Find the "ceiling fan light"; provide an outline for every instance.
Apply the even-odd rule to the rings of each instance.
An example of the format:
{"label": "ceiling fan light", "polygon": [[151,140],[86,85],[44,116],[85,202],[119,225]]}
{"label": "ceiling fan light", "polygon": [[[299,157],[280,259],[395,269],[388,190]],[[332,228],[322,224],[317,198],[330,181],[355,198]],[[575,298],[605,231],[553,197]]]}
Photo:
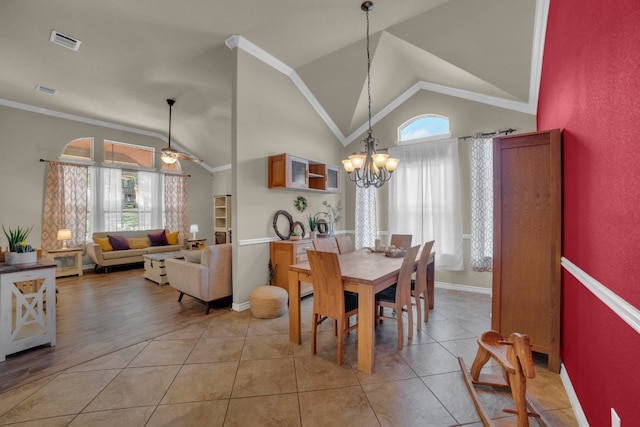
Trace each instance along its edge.
{"label": "ceiling fan light", "polygon": [[172,164],[176,163],[177,159],[174,157],[165,153],[164,152],[161,156],[161,159],[163,163],[171,165]]}
{"label": "ceiling fan light", "polygon": [[354,169],[360,169],[364,164],[366,155],[362,154],[353,154],[349,156],[349,160]]}

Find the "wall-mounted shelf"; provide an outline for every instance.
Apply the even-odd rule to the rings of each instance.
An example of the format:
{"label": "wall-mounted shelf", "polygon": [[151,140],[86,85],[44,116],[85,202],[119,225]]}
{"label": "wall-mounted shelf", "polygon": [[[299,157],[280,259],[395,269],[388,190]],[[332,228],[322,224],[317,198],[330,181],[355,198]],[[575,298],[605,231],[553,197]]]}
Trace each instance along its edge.
{"label": "wall-mounted shelf", "polygon": [[304,158],[284,153],[283,154],[275,155],[269,157],[269,168],[268,187],[311,191],[336,193],[340,191],[340,169],[336,166],[327,164]]}

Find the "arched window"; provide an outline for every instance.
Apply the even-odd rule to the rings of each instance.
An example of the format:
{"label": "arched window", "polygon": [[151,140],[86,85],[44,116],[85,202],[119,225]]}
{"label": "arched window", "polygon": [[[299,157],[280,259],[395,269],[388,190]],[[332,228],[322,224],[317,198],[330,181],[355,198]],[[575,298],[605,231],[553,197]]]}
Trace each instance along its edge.
{"label": "arched window", "polygon": [[84,162],[93,160],[93,145],[94,139],[89,137],[84,138],[79,138],[72,141],[67,144],[64,148],[60,157],[62,159],[74,161],[80,161]]}
{"label": "arched window", "polygon": [[401,146],[404,143],[414,143],[449,138],[451,135],[449,125],[449,118],[444,116],[433,114],[425,114],[413,118],[407,121],[398,128],[398,142]]}

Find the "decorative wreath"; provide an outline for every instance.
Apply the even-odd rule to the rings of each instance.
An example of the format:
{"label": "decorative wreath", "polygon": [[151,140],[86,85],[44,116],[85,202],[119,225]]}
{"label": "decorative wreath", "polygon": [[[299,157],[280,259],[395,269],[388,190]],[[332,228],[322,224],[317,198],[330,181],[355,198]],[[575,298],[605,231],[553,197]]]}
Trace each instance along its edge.
{"label": "decorative wreath", "polygon": [[305,236],[305,228],[303,224],[299,221],[295,221],[292,226],[291,228],[291,232],[293,232],[298,225],[300,228],[300,234],[301,238],[304,238]]}
{"label": "decorative wreath", "polygon": [[294,201],[294,205],[299,212],[304,212],[308,205],[307,201],[305,197],[299,196]]}
{"label": "decorative wreath", "polygon": [[[291,232],[294,226],[293,217],[286,211],[282,210],[278,210],[274,216],[273,223],[273,227],[275,232],[280,239],[285,240],[289,240]],[[284,215],[288,219],[289,223],[289,227],[287,228],[287,232],[286,236],[282,235],[279,231],[277,225],[278,219],[280,215]]]}

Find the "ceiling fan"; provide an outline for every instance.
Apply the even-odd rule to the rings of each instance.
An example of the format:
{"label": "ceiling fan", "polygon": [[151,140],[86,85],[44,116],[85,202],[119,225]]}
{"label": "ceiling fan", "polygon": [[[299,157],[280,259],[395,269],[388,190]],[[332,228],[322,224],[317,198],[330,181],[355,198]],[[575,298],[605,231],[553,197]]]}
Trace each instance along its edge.
{"label": "ceiling fan", "polygon": [[174,164],[178,160],[186,160],[195,162],[199,163],[203,161],[189,154],[180,152],[175,149],[171,147],[171,127],[172,107],[176,101],[173,99],[166,99],[167,103],[169,106],[169,122],[168,143],[168,147],[162,148],[161,153],[161,159],[163,163],[168,164]]}

